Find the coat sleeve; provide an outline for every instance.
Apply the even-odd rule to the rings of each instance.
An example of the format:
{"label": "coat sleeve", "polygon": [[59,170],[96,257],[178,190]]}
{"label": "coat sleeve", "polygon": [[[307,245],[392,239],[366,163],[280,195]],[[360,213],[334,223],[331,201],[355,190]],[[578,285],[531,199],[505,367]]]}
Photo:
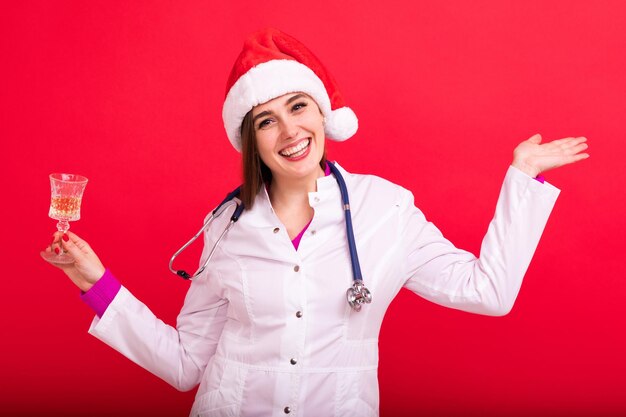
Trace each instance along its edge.
{"label": "coat sleeve", "polygon": [[407,254],[407,280],[403,286],[437,304],[470,312],[497,316],[507,314],[513,306],[523,279],[560,190],[546,182],[542,184],[512,166],[508,169],[497,203],[495,213],[482,242],[479,257],[458,248],[448,241],[434,225],[426,220],[421,211],[414,206],[413,197],[409,192],[403,206],[405,211],[402,215],[404,223],[403,239]]}
{"label": "coat sleeve", "polygon": [[123,286],[100,320],[95,317],[89,330],[90,333],[136,363],[164,380],[181,391],[191,390],[199,383],[209,360],[214,354],[226,319],[227,301],[223,296],[218,277],[212,273],[210,277],[203,274],[192,281],[182,309],[178,316],[176,329],[160,320],[141,302]]}

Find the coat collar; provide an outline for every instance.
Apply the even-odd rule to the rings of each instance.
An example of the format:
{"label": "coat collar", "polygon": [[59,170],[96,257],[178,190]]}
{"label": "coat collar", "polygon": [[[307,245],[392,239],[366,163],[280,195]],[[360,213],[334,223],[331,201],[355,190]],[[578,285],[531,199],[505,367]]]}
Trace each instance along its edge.
{"label": "coat collar", "polygon": [[[341,197],[340,190],[336,179],[333,174],[316,179],[318,189],[313,192],[309,192],[309,203],[315,211],[315,220],[323,222],[342,218]],[[268,194],[266,187],[262,187],[256,197],[254,207],[250,210],[246,210],[240,221],[245,221],[249,227],[275,227],[277,219]],[[348,185],[350,181],[350,174],[337,163],[335,161],[335,166],[339,169]]]}

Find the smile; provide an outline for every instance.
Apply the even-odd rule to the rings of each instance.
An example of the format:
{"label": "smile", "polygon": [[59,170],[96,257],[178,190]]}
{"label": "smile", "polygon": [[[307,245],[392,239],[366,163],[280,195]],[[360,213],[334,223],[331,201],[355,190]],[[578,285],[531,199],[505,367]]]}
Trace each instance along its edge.
{"label": "smile", "polygon": [[308,149],[312,139],[307,139],[301,141],[294,146],[289,147],[284,149],[279,152],[280,155],[289,158],[296,158],[303,155]]}

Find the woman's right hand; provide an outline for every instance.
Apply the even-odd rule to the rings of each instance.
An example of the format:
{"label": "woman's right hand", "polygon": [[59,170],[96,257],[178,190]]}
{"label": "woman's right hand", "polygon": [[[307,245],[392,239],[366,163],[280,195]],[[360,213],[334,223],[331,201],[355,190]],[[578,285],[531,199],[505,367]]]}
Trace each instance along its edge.
{"label": "woman's right hand", "polygon": [[66,234],[57,231],[54,235],[52,244],[45,251],[65,250],[74,258],[75,262],[70,264],[52,264],[64,271],[64,272],[81,291],[86,292],[103,276],[105,269],[98,257],[88,244],[74,233],[68,231]]}

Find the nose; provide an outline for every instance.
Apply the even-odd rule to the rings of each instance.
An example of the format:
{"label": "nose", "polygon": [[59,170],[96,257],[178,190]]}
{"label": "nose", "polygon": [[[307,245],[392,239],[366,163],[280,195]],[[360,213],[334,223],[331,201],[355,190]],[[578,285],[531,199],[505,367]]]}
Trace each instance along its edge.
{"label": "nose", "polygon": [[281,137],[284,139],[288,139],[297,138],[299,131],[299,127],[295,119],[291,117],[285,117],[280,121],[281,129]]}

